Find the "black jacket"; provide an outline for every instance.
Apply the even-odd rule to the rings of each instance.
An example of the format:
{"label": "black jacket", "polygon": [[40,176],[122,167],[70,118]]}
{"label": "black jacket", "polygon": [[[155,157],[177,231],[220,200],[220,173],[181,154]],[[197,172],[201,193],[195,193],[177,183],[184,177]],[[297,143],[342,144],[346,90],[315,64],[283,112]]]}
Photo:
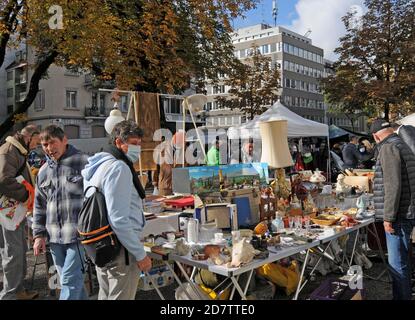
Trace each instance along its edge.
{"label": "black jacket", "polygon": [[402,219],[415,219],[415,156],[398,135],[392,134],[380,143],[379,148],[379,153],[377,161],[374,182],[374,201],[376,213],[376,217],[391,222]]}
{"label": "black jacket", "polygon": [[403,125],[399,128],[398,133],[398,134],[401,138],[408,146],[412,152],[413,153],[415,154],[415,127],[413,126],[407,125]]}
{"label": "black jacket", "polygon": [[357,148],[357,146],[351,143],[347,143],[342,150],[343,159],[345,168],[349,168],[354,169],[358,167],[359,161],[365,161],[370,159],[373,157],[373,153],[370,153],[366,155],[361,154]]}

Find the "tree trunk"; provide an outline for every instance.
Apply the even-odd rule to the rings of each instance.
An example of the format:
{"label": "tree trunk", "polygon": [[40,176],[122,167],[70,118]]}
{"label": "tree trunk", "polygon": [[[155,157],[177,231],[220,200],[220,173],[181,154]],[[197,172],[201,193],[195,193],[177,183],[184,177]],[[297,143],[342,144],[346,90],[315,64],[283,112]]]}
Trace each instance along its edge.
{"label": "tree trunk", "polygon": [[384,115],[385,113],[384,117],[385,121],[389,121],[390,106],[389,102],[385,102],[384,107]]}
{"label": "tree trunk", "polygon": [[18,104],[17,108],[0,126],[0,139],[8,132],[13,128],[15,115],[25,113],[28,109],[35,99],[39,90],[39,82],[44,75],[47,71],[49,67],[55,60],[58,55],[58,51],[51,51],[43,60],[38,63],[32,76],[30,81],[30,85],[28,93],[24,101]]}

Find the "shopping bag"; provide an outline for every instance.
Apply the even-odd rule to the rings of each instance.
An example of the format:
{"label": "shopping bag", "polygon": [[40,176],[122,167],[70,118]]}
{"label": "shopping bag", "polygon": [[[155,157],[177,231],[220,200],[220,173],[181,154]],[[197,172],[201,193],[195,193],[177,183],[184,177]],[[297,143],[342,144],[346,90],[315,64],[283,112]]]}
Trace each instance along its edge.
{"label": "shopping bag", "polygon": [[21,175],[15,179],[24,185],[29,194],[29,197],[27,201],[23,203],[11,198],[4,196],[6,195],[1,196],[0,201],[0,224],[6,229],[11,231],[15,231],[26,217],[27,213],[33,211],[34,195],[34,189]]}
{"label": "shopping bag", "polygon": [[294,260],[289,267],[284,267],[277,263],[272,263],[266,264],[257,269],[257,273],[262,276],[269,280],[275,284],[280,287],[285,288],[286,294],[289,295],[293,293],[296,289],[299,281],[299,274],[297,264]]}

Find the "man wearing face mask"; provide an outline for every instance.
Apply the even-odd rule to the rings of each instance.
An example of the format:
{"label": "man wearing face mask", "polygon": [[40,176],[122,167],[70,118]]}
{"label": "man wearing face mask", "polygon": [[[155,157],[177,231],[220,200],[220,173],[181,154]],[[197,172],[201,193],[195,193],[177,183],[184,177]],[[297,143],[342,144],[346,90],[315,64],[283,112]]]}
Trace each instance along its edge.
{"label": "man wearing face mask", "polygon": [[393,298],[396,300],[411,300],[411,280],[410,237],[412,230],[415,225],[415,156],[404,142],[394,131],[390,124],[382,119],[377,119],[372,124],[370,130],[378,146],[378,154],[374,182],[374,201],[377,218],[382,218],[384,222],[384,227],[386,235],[388,254],[388,258],[392,280]]}
{"label": "man wearing face mask", "polygon": [[363,156],[358,149],[359,143],[359,139],[355,136],[351,136],[348,144],[343,147],[342,152],[344,164],[344,169],[355,169],[359,166],[359,161],[364,161],[368,160],[373,157],[373,152],[369,152]]}
{"label": "man wearing face mask", "polygon": [[97,275],[100,288],[98,298],[100,300],[134,300],[138,285],[140,271],[148,272],[151,268],[151,259],[147,256],[140,239],[145,223],[143,212],[143,200],[145,196],[145,192],[132,165],[139,159],[143,132],[132,120],[125,120],[115,125],[111,135],[111,145],[103,152],[98,153],[88,159],[88,163],[82,173],[85,191],[89,186],[100,186],[105,198],[109,221],[112,228],[123,247],[118,257],[109,265],[102,267],[96,267]]}

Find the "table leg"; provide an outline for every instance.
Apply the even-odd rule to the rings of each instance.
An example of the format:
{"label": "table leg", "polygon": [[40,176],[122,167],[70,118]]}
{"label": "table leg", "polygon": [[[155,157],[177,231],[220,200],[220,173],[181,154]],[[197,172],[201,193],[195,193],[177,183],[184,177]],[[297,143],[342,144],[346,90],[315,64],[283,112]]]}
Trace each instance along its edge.
{"label": "table leg", "polygon": [[[155,282],[155,278],[152,282],[153,284],[153,286],[157,293],[161,299],[161,300],[165,300],[164,296],[163,295]],[[147,273],[149,272],[145,272],[145,276],[149,277],[150,278],[151,278],[149,274]]]}
{"label": "table leg", "polygon": [[[374,234],[377,244],[379,253],[381,256],[382,261],[385,267],[385,270],[374,280],[380,280],[384,273],[389,270],[388,267],[383,251],[380,241],[379,235],[378,235],[375,223],[374,221],[372,224],[368,225],[367,229],[373,236]],[[390,282],[392,280],[391,277],[390,273],[388,271],[388,278]],[[369,226],[372,226],[374,231],[370,230]]]}
{"label": "table leg", "polygon": [[240,295],[242,300],[247,300],[245,295],[239,284],[237,278],[236,280],[234,276],[232,276],[231,279],[234,285],[234,289],[235,287],[236,289]]}
{"label": "table leg", "polygon": [[199,296],[200,300],[204,300],[204,298],[201,293],[199,289],[197,287],[189,277],[183,267],[180,262],[176,261],[176,263],[181,271],[188,282],[189,284],[197,295]]}
{"label": "table leg", "polygon": [[244,293],[245,296],[247,292],[248,291],[250,282],[254,271],[253,268],[250,272],[245,288]]}
{"label": "table leg", "polygon": [[192,299],[190,295],[187,291],[180,279],[174,271],[174,267],[173,269],[170,264],[166,261],[164,261],[164,263],[167,267],[172,273],[174,278],[179,285],[182,289],[190,301]]}
{"label": "table leg", "polygon": [[305,271],[307,264],[310,251],[310,249],[308,249],[306,255],[302,268],[302,270],[300,276],[299,281],[295,295],[293,299],[293,300],[297,300],[299,294],[302,289],[302,281]]}
{"label": "table leg", "polygon": [[348,267],[350,268],[353,262],[353,259],[355,254],[357,242],[359,235],[360,233],[358,228],[356,231],[356,235],[353,248],[350,260]]}
{"label": "table leg", "polygon": [[[228,300],[232,300],[236,289],[235,285],[232,289],[231,296],[230,294],[230,299]],[[238,282],[239,280],[239,274],[236,279],[237,279]]]}

